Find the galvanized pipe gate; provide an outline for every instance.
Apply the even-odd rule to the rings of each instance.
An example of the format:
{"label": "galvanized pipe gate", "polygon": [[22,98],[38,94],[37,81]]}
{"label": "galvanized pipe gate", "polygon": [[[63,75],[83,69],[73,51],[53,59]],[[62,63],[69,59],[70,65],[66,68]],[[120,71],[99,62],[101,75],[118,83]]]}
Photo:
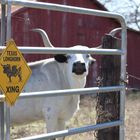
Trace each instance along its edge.
{"label": "galvanized pipe gate", "polygon": [[[121,49],[97,49],[93,48],[84,50],[76,50],[65,48],[55,48],[33,47],[20,47],[19,45],[19,49],[22,53],[29,54],[34,54],[38,53],[42,54],[71,53],[83,53],[81,54],[87,53],[91,54],[110,55],[120,55],[121,57],[121,72],[120,79],[124,81],[126,80],[126,66],[127,44],[127,40],[126,42],[127,34],[127,29],[126,24],[124,18],[120,15],[119,14],[102,11],[84,8],[82,8],[71,6],[62,5],[49,3],[30,1],[20,0],[1,0],[2,17],[1,20],[1,44],[0,51],[5,48],[4,43],[5,45],[5,41],[9,39],[11,36],[11,5],[18,5],[28,7],[44,9],[48,9],[49,10],[73,13],[98,16],[103,17],[112,18],[116,19],[120,22],[122,30],[121,33]],[[47,91],[39,92],[39,94],[38,94],[34,92],[30,93],[26,93],[22,94],[21,92],[20,98],[29,98],[42,96],[43,97],[58,96],[62,95],[69,96],[72,94],[87,94],[91,93],[93,94],[97,92],[99,93],[115,91],[120,91],[120,119],[117,121],[110,122],[101,124],[84,126],[79,128],[74,128],[66,130],[36,136],[25,138],[20,139],[23,140],[41,140],[58,137],[71,135],[90,131],[102,129],[117,126],[119,126],[120,133],[119,138],[120,136],[120,140],[124,140],[124,127],[125,105],[125,93],[126,87],[124,83],[120,83],[120,85],[113,86],[107,87],[95,87],[83,89],[58,90],[56,91]],[[7,107],[6,111],[7,113],[5,118],[4,115],[4,97],[2,94],[0,97],[1,104],[0,102],[0,139],[2,140],[7,139],[5,140],[10,140],[10,129],[9,108]],[[5,29],[6,23],[7,25],[7,31],[6,38],[5,40]],[[6,4],[7,6],[7,23],[6,22],[5,24],[6,12]],[[5,131],[5,122],[6,124],[6,134]]]}

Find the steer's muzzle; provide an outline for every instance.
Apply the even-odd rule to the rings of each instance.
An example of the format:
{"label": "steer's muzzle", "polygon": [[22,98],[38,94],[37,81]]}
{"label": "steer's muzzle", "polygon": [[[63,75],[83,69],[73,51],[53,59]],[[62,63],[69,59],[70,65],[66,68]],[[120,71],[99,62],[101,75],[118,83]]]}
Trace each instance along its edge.
{"label": "steer's muzzle", "polygon": [[86,73],[86,68],[85,63],[81,63],[79,60],[77,63],[76,61],[73,65],[73,67],[72,72],[76,74],[77,75],[82,75],[85,71]]}

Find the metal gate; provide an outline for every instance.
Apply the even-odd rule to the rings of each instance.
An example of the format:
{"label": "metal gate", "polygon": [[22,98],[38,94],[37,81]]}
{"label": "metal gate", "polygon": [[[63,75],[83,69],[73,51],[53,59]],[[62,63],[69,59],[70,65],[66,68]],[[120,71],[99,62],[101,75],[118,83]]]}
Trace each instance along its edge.
{"label": "metal gate", "polygon": [[[1,45],[0,49],[1,51],[5,48],[4,44],[5,40],[7,40],[11,37],[11,5],[18,5],[22,6],[35,8],[46,9],[56,11],[73,13],[80,14],[91,15],[109,18],[113,18],[118,20],[120,22],[122,30],[121,35],[121,49],[98,49],[94,48],[81,50],[76,50],[65,48],[61,49],[59,48],[51,49],[53,48],[35,47],[36,48],[30,47],[20,47],[19,45],[19,49],[22,53],[29,54],[27,53],[34,54],[38,53],[42,54],[71,53],[80,53],[84,54],[85,53],[101,55],[120,55],[121,57],[121,72],[120,77],[124,82],[126,79],[126,64],[127,44],[126,40],[127,36],[127,32],[126,25],[124,18],[120,15],[119,14],[102,11],[84,8],[75,7],[71,6],[67,6],[56,4],[40,2],[31,1],[19,0],[1,0],[2,15],[1,22]],[[46,97],[62,95],[68,96],[72,94],[87,94],[91,93],[93,94],[97,92],[99,93],[103,92],[105,93],[115,91],[120,91],[120,119],[117,121],[109,122],[101,124],[91,125],[85,126],[78,128],[74,128],[53,133],[46,134],[25,138],[27,140],[31,139],[34,140],[40,140],[58,137],[66,136],[90,131],[102,129],[117,126],[119,126],[120,133],[119,138],[120,136],[120,140],[124,140],[124,123],[125,101],[125,93],[126,87],[124,83],[121,83],[120,85],[105,87],[95,87],[83,89],[71,89],[67,90],[47,91],[39,92],[39,94],[35,93],[25,93],[20,95],[20,98],[29,98],[42,96],[40,97]],[[6,117],[4,117],[4,97],[2,94],[0,97],[0,139],[2,140],[7,139],[5,140],[10,140],[10,130],[9,107],[6,108]],[[7,7],[7,22],[5,22],[6,16],[6,5]],[[7,28],[7,35],[5,29],[5,25]],[[5,122],[6,124],[6,133],[5,130]],[[25,139],[23,138],[20,140],[24,140]],[[5,35],[6,35],[6,39],[5,39]]]}

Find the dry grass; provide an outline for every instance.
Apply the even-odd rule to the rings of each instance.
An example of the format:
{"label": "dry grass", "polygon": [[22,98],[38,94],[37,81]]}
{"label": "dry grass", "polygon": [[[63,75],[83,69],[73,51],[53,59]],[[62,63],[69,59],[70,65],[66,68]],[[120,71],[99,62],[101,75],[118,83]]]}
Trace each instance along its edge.
{"label": "dry grass", "polygon": [[[95,114],[96,116],[95,108],[95,104],[94,99],[88,96],[83,100],[82,100],[80,105],[81,107],[81,108],[72,119],[68,122],[67,123],[67,128],[78,127],[85,125],[95,124]],[[11,128],[11,138],[12,140],[15,139],[27,136],[31,136],[44,133],[45,131],[45,122],[43,121],[39,121],[37,122],[33,122],[33,123],[15,126]],[[66,140],[83,140],[87,139],[89,140],[93,140],[92,136],[94,136],[94,133],[92,132],[88,132],[90,133],[85,133],[77,135],[67,137]]]}
{"label": "dry grass", "polygon": [[[140,140],[140,117],[140,93],[133,95],[132,94],[127,96],[126,103],[126,118],[125,116],[126,124],[126,140]],[[95,109],[95,99],[91,98],[88,95],[81,103],[81,108],[73,118],[67,123],[67,127],[79,127],[85,125],[91,124],[95,124],[95,118],[96,114]],[[41,134],[45,132],[45,122],[43,121],[39,121],[37,122],[31,123],[27,125],[16,126],[13,128],[11,128],[11,138],[12,140],[17,138],[34,135]],[[69,136],[65,139],[68,140],[94,140],[94,132],[90,132],[86,133],[84,133],[77,135]]]}
{"label": "dry grass", "polygon": [[[127,97],[126,104],[126,114],[125,118],[126,128],[126,140],[140,140],[140,93],[134,93],[132,94]],[[134,94],[136,95],[133,95]]]}

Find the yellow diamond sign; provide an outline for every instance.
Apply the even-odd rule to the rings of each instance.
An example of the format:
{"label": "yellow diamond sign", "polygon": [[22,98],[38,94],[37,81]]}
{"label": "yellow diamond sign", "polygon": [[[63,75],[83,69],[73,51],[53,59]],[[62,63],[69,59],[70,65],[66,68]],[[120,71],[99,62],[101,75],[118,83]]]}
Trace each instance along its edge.
{"label": "yellow diamond sign", "polygon": [[22,90],[24,86],[29,78],[31,74],[31,71],[26,62],[24,58],[19,50],[16,46],[15,42],[11,39],[7,44],[6,48],[3,52],[0,58],[0,85],[1,89],[5,95],[7,103],[10,105],[14,105],[15,102]]}

